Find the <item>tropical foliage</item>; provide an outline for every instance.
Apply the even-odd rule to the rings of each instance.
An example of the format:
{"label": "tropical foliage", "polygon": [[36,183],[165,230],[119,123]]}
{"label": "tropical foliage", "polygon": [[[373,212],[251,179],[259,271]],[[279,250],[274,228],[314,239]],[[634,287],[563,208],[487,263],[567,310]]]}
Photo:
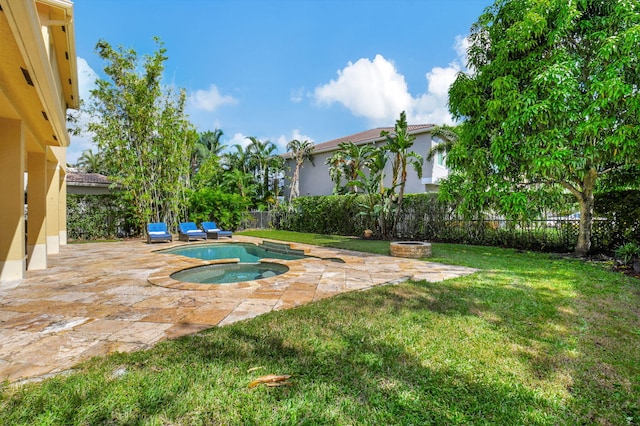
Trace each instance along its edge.
{"label": "tropical foliage", "polygon": [[186,190],[190,169],[190,156],[184,154],[191,152],[196,139],[196,133],[184,112],[186,96],[185,92],[174,93],[161,85],[166,50],[157,38],[157,49],[152,55],[146,56],[141,61],[134,49],[115,48],[105,41],[99,41],[96,47],[98,54],[107,64],[103,70],[109,79],[100,79],[96,81],[97,88],[92,91],[92,102],[87,105],[93,119],[87,128],[94,134],[94,139],[101,152],[111,180],[123,188],[122,194],[131,207],[131,213],[135,223],[139,227],[148,222],[163,222],[174,224],[186,217]]}
{"label": "tropical foliage", "polygon": [[300,170],[303,166],[305,160],[308,159],[313,164],[313,157],[314,143],[307,140],[301,141],[293,138],[287,145],[287,151],[290,151],[294,160],[294,170],[290,185],[289,202],[300,195],[299,188],[299,182]]}
{"label": "tropical foliage", "polygon": [[447,199],[457,201],[461,210],[471,214],[492,208],[511,217],[530,218],[558,198],[553,195],[565,190],[573,194],[580,207],[580,232],[575,251],[583,255],[589,252],[594,208],[594,192],[599,179],[623,171],[637,171],[640,142],[640,50],[640,4],[634,0],[584,0],[568,2],[564,0],[498,0],[484,12],[472,28],[468,52],[469,72],[459,74],[449,92],[451,113],[463,121],[459,139],[448,153],[448,165],[454,172],[441,188]]}

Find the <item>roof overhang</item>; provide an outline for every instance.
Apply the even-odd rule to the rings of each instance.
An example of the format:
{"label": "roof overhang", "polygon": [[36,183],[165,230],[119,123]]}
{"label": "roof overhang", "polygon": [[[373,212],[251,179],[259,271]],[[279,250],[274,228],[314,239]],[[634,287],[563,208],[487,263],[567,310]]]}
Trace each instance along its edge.
{"label": "roof overhang", "polygon": [[27,125],[37,140],[44,145],[66,147],[70,141],[66,121],[66,108],[79,109],[79,98],[73,12],[73,3],[66,0],[28,0],[22,1],[0,0],[2,25],[2,48],[0,52],[4,63],[0,75],[0,86],[16,113]]}

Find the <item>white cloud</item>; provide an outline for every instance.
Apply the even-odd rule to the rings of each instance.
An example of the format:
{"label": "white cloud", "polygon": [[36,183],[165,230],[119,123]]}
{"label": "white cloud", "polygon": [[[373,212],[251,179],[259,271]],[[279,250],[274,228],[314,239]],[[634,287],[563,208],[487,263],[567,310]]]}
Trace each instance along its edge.
{"label": "white cloud", "polygon": [[[82,129],[80,134],[76,136],[70,136],[71,143],[67,150],[67,162],[70,164],[75,164],[83,151],[90,149],[97,153],[97,149],[93,141],[93,134],[84,130],[89,122],[89,115],[81,109],[80,111],[73,111],[72,114],[77,117],[78,121],[77,125]],[[77,57],[78,77],[78,88],[81,100],[87,103],[90,98],[90,91],[96,88],[96,81],[98,77],[97,73],[93,70],[85,59],[81,57]]]}
{"label": "white cloud", "polygon": [[304,88],[298,88],[300,89],[293,90],[291,91],[290,100],[294,103],[299,103],[303,100],[304,96]]}
{"label": "white cloud", "polygon": [[245,148],[252,142],[247,138],[247,136],[241,133],[235,133],[231,139],[224,144],[228,145],[230,147],[237,144]]}
{"label": "white cloud", "polygon": [[377,54],[373,61],[363,58],[353,63],[349,62],[345,68],[338,71],[338,78],[315,88],[314,96],[318,103],[330,105],[334,103],[342,104],[355,115],[367,118],[372,126],[391,126],[402,111],[406,111],[409,123],[454,124],[448,110],[448,90],[465,63],[468,41],[467,37],[457,36],[453,47],[457,57],[447,67],[435,67],[425,74],[427,82],[426,91],[414,97],[409,91],[403,75],[399,74],[392,62]]}
{"label": "white cloud", "polygon": [[467,51],[470,45],[468,37],[457,35],[455,38],[454,48],[457,54],[457,60],[466,68],[468,60]]}
{"label": "white cloud", "polygon": [[310,136],[304,135],[297,129],[294,129],[289,136],[284,135],[280,135],[274,142],[278,148],[278,152],[282,153],[287,152],[286,145],[292,140],[296,139],[300,141],[304,141],[307,140],[311,142],[315,142]]}
{"label": "white cloud", "polygon": [[215,84],[211,84],[208,90],[197,90],[189,94],[188,101],[190,107],[196,110],[202,110],[210,112],[214,111],[219,107],[226,104],[236,104],[238,100],[229,95],[222,95]]}
{"label": "white cloud", "polygon": [[88,63],[85,59],[81,57],[77,57],[77,61],[79,84],[79,93],[82,100],[88,100],[90,96],[90,91],[96,89],[96,81],[98,77],[97,73],[90,67]]}
{"label": "white cloud", "polygon": [[360,59],[354,63],[349,62],[344,69],[338,71],[338,79],[316,88],[313,95],[320,104],[330,104],[337,102],[349,109],[354,115],[368,118],[374,124],[386,124],[403,110],[410,108],[412,101],[404,77],[398,73],[394,65],[381,55],[377,55],[372,62],[366,58]]}

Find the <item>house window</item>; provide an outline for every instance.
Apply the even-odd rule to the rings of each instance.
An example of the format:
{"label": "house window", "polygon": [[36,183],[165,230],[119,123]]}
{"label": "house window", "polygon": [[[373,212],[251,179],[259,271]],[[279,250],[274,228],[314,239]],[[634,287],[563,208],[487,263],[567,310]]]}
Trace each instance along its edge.
{"label": "house window", "polygon": [[[445,162],[445,157],[444,153],[437,153],[435,160],[437,165],[442,167],[446,167]],[[437,136],[433,136],[432,139],[433,143],[437,145],[438,144],[439,144],[444,141],[439,137]]]}

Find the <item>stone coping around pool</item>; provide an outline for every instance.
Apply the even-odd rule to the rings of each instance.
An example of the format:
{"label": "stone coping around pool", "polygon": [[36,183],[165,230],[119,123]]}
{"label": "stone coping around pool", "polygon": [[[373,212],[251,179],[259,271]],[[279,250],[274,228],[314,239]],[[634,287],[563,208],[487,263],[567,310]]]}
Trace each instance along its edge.
{"label": "stone coping around pool", "polygon": [[260,263],[278,263],[286,266],[290,269],[282,274],[272,277],[234,283],[209,284],[193,283],[178,281],[171,277],[174,273],[185,270],[207,265],[239,263],[240,259],[236,258],[209,260],[203,260],[194,258],[190,258],[180,255],[165,254],[168,256],[176,256],[175,263],[149,275],[148,282],[161,287],[183,290],[211,290],[217,286],[227,289],[256,289],[262,286],[276,285],[281,279],[298,277],[304,274],[305,269],[299,262],[303,259],[295,260],[288,260],[265,258],[260,260]]}

